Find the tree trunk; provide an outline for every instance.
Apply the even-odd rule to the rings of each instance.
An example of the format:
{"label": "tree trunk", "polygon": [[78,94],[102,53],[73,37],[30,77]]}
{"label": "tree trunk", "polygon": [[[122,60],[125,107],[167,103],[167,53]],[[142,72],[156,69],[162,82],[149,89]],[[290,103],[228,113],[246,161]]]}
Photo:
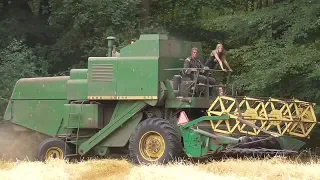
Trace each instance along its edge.
{"label": "tree trunk", "polygon": [[145,27],[148,25],[148,21],[150,13],[150,7],[149,0],[141,0],[141,5],[144,11],[145,12],[141,15],[143,16],[142,19],[142,26]]}
{"label": "tree trunk", "polygon": [[258,0],[258,5],[260,10],[262,7],[262,0]]}

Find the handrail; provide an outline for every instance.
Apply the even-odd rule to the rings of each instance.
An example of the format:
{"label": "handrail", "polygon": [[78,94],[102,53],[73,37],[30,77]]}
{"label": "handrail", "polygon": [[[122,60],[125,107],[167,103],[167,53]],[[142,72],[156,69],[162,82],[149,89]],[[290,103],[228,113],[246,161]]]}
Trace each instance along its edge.
{"label": "handrail", "polygon": [[[198,68],[170,68],[168,69],[162,69],[165,70],[189,70],[187,69],[193,70],[193,69],[197,70],[201,70],[215,72],[224,72],[223,70],[216,70],[212,69]],[[230,71],[231,72],[230,70],[226,70],[225,73],[226,72]]]}

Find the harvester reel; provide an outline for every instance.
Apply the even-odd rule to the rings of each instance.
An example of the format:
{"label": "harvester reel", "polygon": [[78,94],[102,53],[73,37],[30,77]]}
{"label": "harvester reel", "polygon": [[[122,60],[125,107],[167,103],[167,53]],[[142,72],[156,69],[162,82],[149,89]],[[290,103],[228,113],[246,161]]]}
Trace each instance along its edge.
{"label": "harvester reel", "polygon": [[[316,124],[317,123],[313,107],[313,104],[296,100],[282,100],[270,98],[266,99],[262,99],[245,97],[238,98],[223,96],[218,96],[207,111],[208,116],[228,114],[231,118],[228,120],[210,121],[212,129],[216,132],[227,134],[232,134],[237,133],[254,136],[265,135],[264,132],[270,132],[272,135],[279,136],[287,135],[299,137],[308,137],[311,131]],[[248,123],[255,125],[249,127]],[[238,120],[240,116],[243,121]]]}
{"label": "harvester reel", "polygon": [[140,122],[135,131],[132,135],[129,141],[129,148],[130,158],[132,162],[136,164],[155,163],[165,164],[172,160],[181,156],[183,151],[182,143],[181,142],[180,137],[174,126],[168,121],[161,118],[150,118]]}

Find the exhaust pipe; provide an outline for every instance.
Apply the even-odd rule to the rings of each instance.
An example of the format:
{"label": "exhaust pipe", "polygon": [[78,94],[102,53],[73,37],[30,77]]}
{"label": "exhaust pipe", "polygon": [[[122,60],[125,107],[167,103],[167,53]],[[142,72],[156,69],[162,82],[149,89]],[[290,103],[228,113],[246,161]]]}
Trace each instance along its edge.
{"label": "exhaust pipe", "polygon": [[112,56],[113,52],[112,54],[114,43],[115,45],[114,41],[115,43],[115,37],[109,36],[108,38],[107,36],[108,48],[108,57],[112,57]]}

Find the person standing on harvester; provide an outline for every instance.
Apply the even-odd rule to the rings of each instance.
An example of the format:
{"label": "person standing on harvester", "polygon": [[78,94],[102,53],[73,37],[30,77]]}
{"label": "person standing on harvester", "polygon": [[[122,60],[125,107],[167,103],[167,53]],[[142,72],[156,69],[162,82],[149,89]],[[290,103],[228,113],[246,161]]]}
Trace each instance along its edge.
{"label": "person standing on harvester", "polygon": [[217,44],[216,49],[211,52],[208,61],[204,64],[207,66],[211,69],[214,69],[217,63],[218,62],[220,66],[223,71],[227,71],[226,70],[223,66],[223,62],[231,72],[233,71],[229,65],[226,59],[225,51],[223,45],[221,44]]}

